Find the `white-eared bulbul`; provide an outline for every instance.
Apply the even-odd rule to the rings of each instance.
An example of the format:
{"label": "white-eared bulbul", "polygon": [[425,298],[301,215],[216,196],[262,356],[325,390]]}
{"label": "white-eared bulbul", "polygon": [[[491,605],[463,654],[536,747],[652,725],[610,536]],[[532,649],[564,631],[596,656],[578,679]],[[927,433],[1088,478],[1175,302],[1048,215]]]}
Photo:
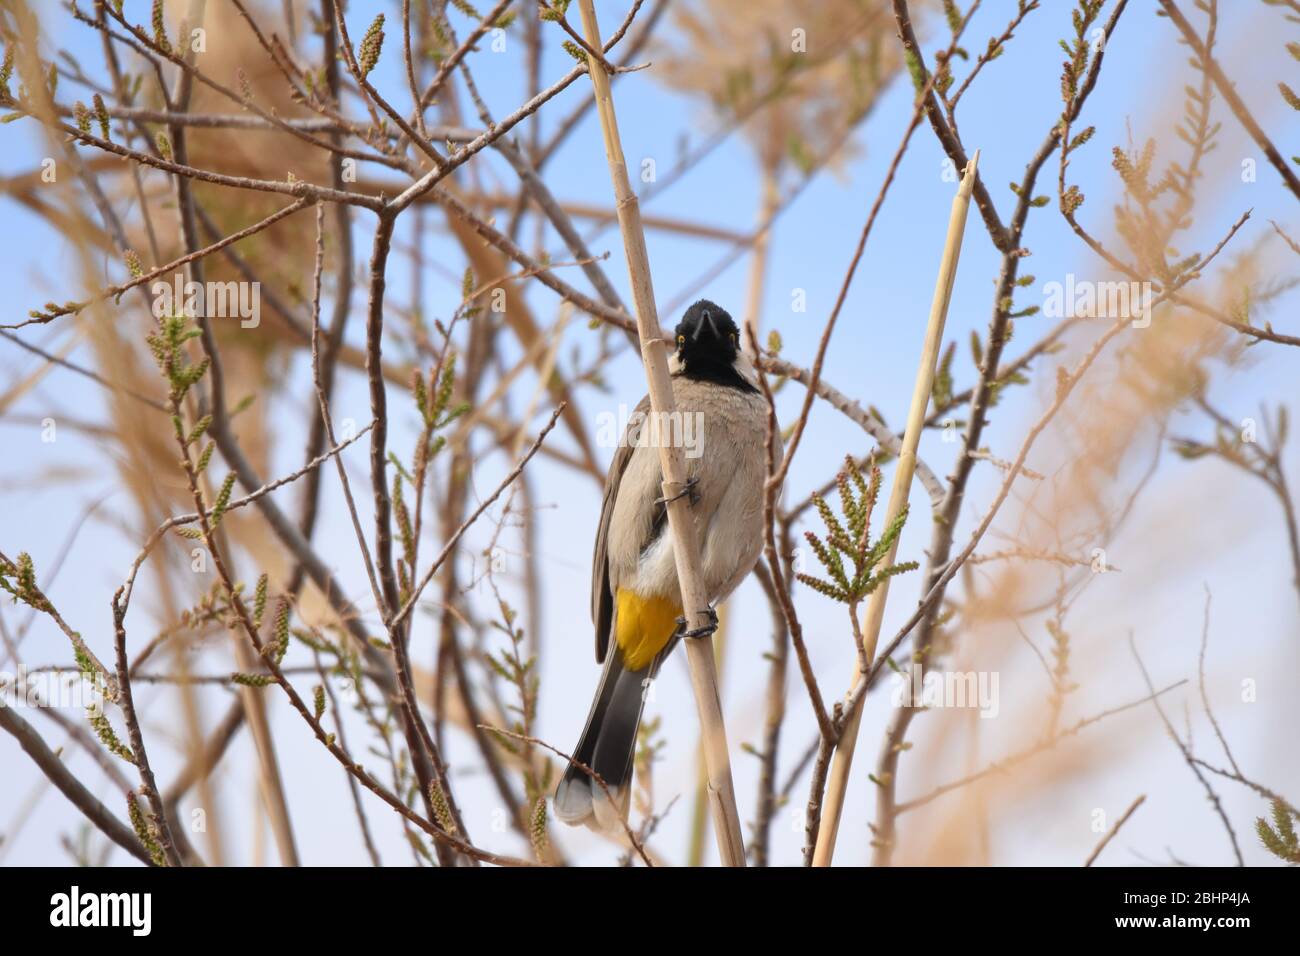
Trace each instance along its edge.
{"label": "white-eared bulbul", "polygon": [[[587,723],[553,801],[557,817],[567,823],[612,831],[626,814],[645,690],[680,638],[704,636],[685,631],[672,537],[667,525],[658,442],[690,436],[696,444],[687,447],[688,491],[701,549],[704,583],[712,605],[726,598],[751,571],[761,551],[767,408],[753,367],[739,346],[739,330],[727,311],[703,299],[690,306],[675,332],[676,349],[669,364],[678,418],[653,430],[648,396],[639,403],[607,474],[593,564],[592,599],[597,661],[605,663]],[[577,762],[598,773],[614,796],[613,806],[599,785]]]}

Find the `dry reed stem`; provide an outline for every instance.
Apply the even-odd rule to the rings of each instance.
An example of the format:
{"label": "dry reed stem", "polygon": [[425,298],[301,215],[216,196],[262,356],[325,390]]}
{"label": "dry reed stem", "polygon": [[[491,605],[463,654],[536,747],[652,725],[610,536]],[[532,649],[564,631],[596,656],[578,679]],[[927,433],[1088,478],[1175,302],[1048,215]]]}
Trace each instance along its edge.
{"label": "dry reed stem", "polygon": [[[675,414],[675,403],[668,370],[666,348],[658,321],[648,257],[636,197],[628,179],[608,77],[598,59],[589,56],[588,69],[592,79],[627,261],[643,361],[646,369],[652,410],[659,416]],[[743,839],[737,810],[711,638],[685,641],[692,684],[699,713],[707,767],[708,791],[720,856],[724,865],[745,867]],[[695,524],[684,492],[686,473],[682,448],[661,442],[660,453],[664,495],[687,626],[694,630],[708,625],[708,592],[704,589]],[[581,0],[581,13],[587,40],[593,48],[602,49],[593,0]]]}
{"label": "dry reed stem", "polygon": [[[916,465],[916,454],[932,391],[948,308],[952,293],[980,152],[976,150],[967,164],[953,204],[909,413],[883,526],[889,527],[906,506]],[[813,861],[813,866],[829,866],[832,858],[859,726],[862,706],[860,701],[849,712],[837,742],[826,793]],[[871,595],[863,628],[861,653],[856,655],[852,685],[856,684],[861,674],[860,660],[874,660],[889,588],[889,578],[885,579]],[[894,563],[898,545],[897,538],[883,561],[886,568]]]}

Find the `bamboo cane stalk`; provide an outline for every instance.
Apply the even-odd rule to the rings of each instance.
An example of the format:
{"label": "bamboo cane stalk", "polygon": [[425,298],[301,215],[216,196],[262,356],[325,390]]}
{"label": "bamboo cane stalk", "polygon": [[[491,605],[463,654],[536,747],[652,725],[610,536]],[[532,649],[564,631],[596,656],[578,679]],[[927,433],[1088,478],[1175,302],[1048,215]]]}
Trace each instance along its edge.
{"label": "bamboo cane stalk", "polygon": [[[696,785],[692,808],[690,832],[686,861],[688,867],[697,868],[703,866],[708,830],[709,807],[708,776],[704,739],[702,734],[697,744],[696,771]],[[720,690],[724,679],[730,615],[724,607],[718,609],[718,628],[713,636],[715,665]]]}
{"label": "bamboo cane stalk", "polygon": [[[954,199],[909,413],[883,526],[887,527],[906,506],[915,468],[917,449],[932,391],[948,308],[951,297],[979,154],[977,149],[969,161]],[[860,723],[862,702],[847,717],[836,747],[826,792],[813,860],[813,866],[830,866],[832,859]],[[890,585],[887,577],[871,595],[862,631],[866,661],[873,661]],[[886,568],[894,563],[898,545],[897,538],[880,565]],[[860,657],[855,652],[852,688],[860,676]]]}
{"label": "bamboo cane stalk", "polygon": [[[599,60],[588,54],[588,69],[592,80],[607,159],[615,195],[618,220],[626,255],[639,339],[648,382],[651,405],[656,417],[675,414],[675,401],[668,372],[667,349],[660,330],[638,201],[629,181],[607,74]],[[745,866],[745,855],[719,695],[712,640],[707,638],[684,641],[700,723],[706,761],[709,799],[720,857],[725,866]],[[704,587],[697,533],[686,491],[686,472],[683,450],[670,442],[658,443],[668,519],[687,627],[694,629],[707,625],[708,595]],[[584,34],[591,49],[600,50],[602,46],[593,0],[580,0]]]}

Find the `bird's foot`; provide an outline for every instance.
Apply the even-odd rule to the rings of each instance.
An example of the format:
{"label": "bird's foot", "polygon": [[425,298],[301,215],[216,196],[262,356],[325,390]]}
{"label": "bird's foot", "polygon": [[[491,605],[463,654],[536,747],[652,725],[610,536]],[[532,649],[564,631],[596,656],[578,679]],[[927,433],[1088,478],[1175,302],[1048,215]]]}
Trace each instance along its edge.
{"label": "bird's foot", "polygon": [[708,623],[698,628],[686,629],[688,622],[684,617],[678,617],[677,624],[682,629],[682,637],[694,639],[708,637],[715,633],[718,627],[718,616],[716,610],[710,606],[702,612],[708,619]]}
{"label": "bird's foot", "polygon": [[666,505],[671,502],[689,495],[691,505],[693,506],[699,502],[699,496],[695,489],[698,484],[698,477],[690,477],[684,484],[681,491],[676,494],[669,497],[660,497],[655,500],[656,505]]}

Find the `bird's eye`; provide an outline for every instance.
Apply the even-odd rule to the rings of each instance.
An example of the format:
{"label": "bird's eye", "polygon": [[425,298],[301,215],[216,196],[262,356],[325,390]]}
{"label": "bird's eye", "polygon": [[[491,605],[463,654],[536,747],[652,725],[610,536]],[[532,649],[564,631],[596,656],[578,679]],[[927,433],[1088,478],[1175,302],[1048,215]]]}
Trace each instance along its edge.
{"label": "bird's eye", "polygon": [[680,334],[677,338],[677,343],[679,347],[685,345],[685,336]]}
{"label": "bird's eye", "polygon": [[730,336],[733,346],[738,344],[738,342],[736,333],[731,333]]}

